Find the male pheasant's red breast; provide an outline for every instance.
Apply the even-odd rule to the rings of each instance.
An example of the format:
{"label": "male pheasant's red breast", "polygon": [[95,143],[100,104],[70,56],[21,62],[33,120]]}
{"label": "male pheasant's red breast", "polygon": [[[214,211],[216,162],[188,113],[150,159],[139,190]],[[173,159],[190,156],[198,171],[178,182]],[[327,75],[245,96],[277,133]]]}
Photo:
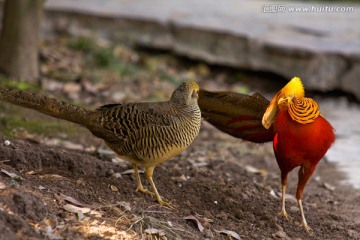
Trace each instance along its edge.
{"label": "male pheasant's red breast", "polygon": [[302,124],[295,121],[291,118],[286,110],[280,110],[278,114],[275,126],[277,134],[274,138],[274,149],[277,160],[281,169],[286,170],[290,170],[304,163],[313,165],[318,163],[325,154],[335,140],[334,132],[333,128],[327,120],[321,116],[317,117],[314,122],[306,124]]}

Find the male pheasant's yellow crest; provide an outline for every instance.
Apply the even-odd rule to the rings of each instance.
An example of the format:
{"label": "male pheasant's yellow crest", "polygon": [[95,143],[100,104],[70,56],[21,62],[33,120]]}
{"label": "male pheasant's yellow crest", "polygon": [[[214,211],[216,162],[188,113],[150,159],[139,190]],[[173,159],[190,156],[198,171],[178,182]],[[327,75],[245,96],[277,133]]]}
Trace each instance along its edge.
{"label": "male pheasant's yellow crest", "polygon": [[279,97],[289,97],[292,95],[296,96],[298,98],[303,98],[304,96],[304,87],[299,77],[294,77],[282,88],[281,93]]}
{"label": "male pheasant's yellow crest", "polygon": [[287,106],[289,102],[291,102],[294,97],[300,99],[304,98],[305,93],[304,91],[304,87],[299,77],[294,77],[274,96],[263,116],[262,122],[263,126],[267,129],[271,127],[271,126],[276,120],[277,115],[279,110],[281,106]]}

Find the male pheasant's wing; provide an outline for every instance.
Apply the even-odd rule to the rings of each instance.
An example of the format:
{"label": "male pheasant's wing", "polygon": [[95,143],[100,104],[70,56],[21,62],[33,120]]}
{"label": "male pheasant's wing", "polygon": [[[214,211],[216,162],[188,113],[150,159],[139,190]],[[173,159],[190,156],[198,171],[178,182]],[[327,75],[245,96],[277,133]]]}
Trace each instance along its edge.
{"label": "male pheasant's wing", "polygon": [[99,120],[104,129],[112,133],[120,139],[126,141],[131,136],[135,134],[141,130],[145,128],[157,127],[157,128],[169,126],[174,123],[178,121],[176,115],[167,102],[163,102],[161,103],[139,103],[117,104],[112,104],[103,106],[97,109],[99,113]]}
{"label": "male pheasant's wing", "polygon": [[257,93],[252,95],[248,95],[232,92],[212,92],[200,89],[199,98],[198,102],[204,119],[220,130],[237,138],[253,142],[260,143],[272,141],[274,134],[274,128],[266,129],[261,125],[262,117],[269,103],[264,97]]}

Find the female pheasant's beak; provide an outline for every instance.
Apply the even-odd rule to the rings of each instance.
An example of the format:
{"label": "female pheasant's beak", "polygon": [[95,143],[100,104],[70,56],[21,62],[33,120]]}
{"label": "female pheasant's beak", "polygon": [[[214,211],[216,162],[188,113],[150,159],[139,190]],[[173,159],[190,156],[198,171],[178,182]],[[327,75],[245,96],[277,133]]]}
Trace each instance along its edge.
{"label": "female pheasant's beak", "polygon": [[304,89],[301,81],[299,77],[294,77],[291,81],[280,90],[274,97],[267,108],[263,116],[262,120],[262,124],[266,129],[270,129],[271,125],[275,123],[277,116],[278,113],[280,109],[287,108],[288,105],[293,99],[296,95],[299,99],[304,97]]}

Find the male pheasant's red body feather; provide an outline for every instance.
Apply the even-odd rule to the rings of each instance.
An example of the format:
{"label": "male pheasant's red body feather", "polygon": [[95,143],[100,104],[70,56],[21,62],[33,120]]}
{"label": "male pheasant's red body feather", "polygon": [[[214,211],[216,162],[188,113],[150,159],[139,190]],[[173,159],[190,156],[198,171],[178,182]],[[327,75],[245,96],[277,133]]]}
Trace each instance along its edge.
{"label": "male pheasant's red body feather", "polygon": [[275,127],[276,131],[273,144],[277,161],[282,172],[289,172],[294,168],[303,164],[307,167],[311,168],[315,168],[318,163],[328,150],[335,139],[333,128],[327,120],[320,115],[313,123],[303,124],[293,121],[286,110],[281,110],[278,114]]}

